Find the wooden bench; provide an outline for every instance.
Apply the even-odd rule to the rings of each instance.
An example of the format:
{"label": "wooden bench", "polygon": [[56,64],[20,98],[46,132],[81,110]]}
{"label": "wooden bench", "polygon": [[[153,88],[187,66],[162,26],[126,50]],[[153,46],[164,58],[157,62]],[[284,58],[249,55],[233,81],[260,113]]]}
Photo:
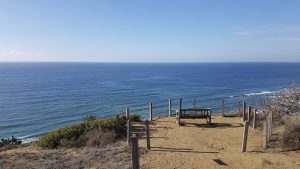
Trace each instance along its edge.
{"label": "wooden bench", "polygon": [[207,125],[208,124],[211,124],[211,114],[212,110],[209,108],[190,108],[186,109],[182,109],[176,110],[176,121],[180,126],[180,120],[183,119],[204,119],[205,117]]}

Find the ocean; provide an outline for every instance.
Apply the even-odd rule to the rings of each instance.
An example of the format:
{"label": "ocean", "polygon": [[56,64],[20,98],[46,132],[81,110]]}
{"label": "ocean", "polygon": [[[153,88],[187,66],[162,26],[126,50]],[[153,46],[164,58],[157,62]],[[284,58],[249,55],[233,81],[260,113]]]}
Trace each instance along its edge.
{"label": "ocean", "polygon": [[278,90],[288,88],[292,82],[300,83],[300,63],[0,63],[0,138],[15,136],[26,141],[33,140],[53,129],[81,121],[89,114],[99,117],[103,117],[124,112],[127,105],[131,113],[140,113],[145,119],[147,115],[149,102],[152,102],[154,107],[153,111],[155,115],[168,113],[168,99],[172,97],[173,109],[178,105],[178,98],[183,98],[184,107],[192,107],[195,98],[197,107],[212,107],[215,113],[219,110],[221,100],[225,99],[227,109],[235,108],[236,103],[246,100],[259,107],[259,100],[267,95],[274,95]]}

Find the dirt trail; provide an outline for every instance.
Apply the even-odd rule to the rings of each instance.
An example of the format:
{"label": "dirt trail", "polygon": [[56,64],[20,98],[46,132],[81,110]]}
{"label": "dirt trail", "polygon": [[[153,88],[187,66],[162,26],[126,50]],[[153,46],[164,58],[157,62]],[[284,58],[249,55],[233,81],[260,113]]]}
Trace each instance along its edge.
{"label": "dirt trail", "polygon": [[[264,153],[261,148],[262,144],[262,136],[260,131],[254,130],[250,127],[249,130],[247,153],[240,153],[241,147],[243,128],[240,118],[236,117],[230,118],[226,118],[215,116],[212,119],[213,125],[210,127],[205,125],[205,120],[200,119],[194,120],[182,120],[186,123],[182,126],[178,126],[175,122],[175,117],[169,117],[159,118],[154,121],[154,125],[152,125],[151,151],[141,156],[141,168],[162,169],[162,168],[169,169],[183,168],[186,169],[196,169],[217,168],[252,169],[268,168],[277,169],[300,169],[300,152],[282,152],[284,153],[266,151]],[[145,140],[140,140],[140,146],[145,146]]]}

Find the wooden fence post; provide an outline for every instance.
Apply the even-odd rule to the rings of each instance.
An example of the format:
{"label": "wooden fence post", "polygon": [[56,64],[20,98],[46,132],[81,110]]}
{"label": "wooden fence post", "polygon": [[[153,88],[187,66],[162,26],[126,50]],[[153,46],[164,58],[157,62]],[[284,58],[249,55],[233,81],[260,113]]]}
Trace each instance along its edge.
{"label": "wooden fence post", "polygon": [[169,99],[169,117],[173,116],[172,115],[172,101],[170,97]]}
{"label": "wooden fence post", "polygon": [[267,124],[265,121],[263,124],[263,149],[266,149],[267,147]]}
{"label": "wooden fence post", "polygon": [[152,103],[150,101],[149,106],[149,121],[152,121],[152,112],[153,114],[152,109]]}
{"label": "wooden fence post", "polygon": [[179,108],[180,112],[182,108],[182,98],[180,98]]}
{"label": "wooden fence post", "polygon": [[253,115],[253,129],[257,128],[256,127],[256,114],[257,110],[255,109],[254,108]]}
{"label": "wooden fence post", "polygon": [[129,119],[129,107],[126,107],[125,111],[126,115],[126,119]]}
{"label": "wooden fence post", "polygon": [[131,127],[130,120],[127,120],[127,140],[129,146],[130,144],[131,130]]}
{"label": "wooden fence post", "polygon": [[244,124],[244,130],[243,135],[242,148],[241,152],[246,152],[247,143],[248,133],[249,121],[245,121]]}
{"label": "wooden fence post", "polygon": [[[196,101],[197,103],[196,96],[193,100],[193,109],[196,109]],[[196,112],[197,111],[193,111],[193,116]]]}
{"label": "wooden fence post", "polygon": [[149,122],[147,119],[145,122],[146,130],[146,134],[147,148],[149,151],[151,149],[150,142],[150,133]]}
{"label": "wooden fence post", "polygon": [[270,113],[268,116],[268,131],[269,137],[268,135],[269,140],[268,141],[272,140],[271,139],[272,133],[272,118]]}
{"label": "wooden fence post", "polygon": [[251,119],[252,108],[250,104],[248,107],[248,115],[247,119],[250,123]]}
{"label": "wooden fence post", "polygon": [[244,100],[243,105],[243,121],[245,121],[246,117],[246,102]]}
{"label": "wooden fence post", "polygon": [[270,138],[269,135],[270,137],[269,132],[269,125],[270,125],[269,121],[269,117],[267,115],[266,120],[266,139],[268,143],[270,139]]}
{"label": "wooden fence post", "polygon": [[242,117],[242,109],[241,111],[242,108],[241,101],[238,101],[239,110],[238,108],[239,113],[239,117]]}
{"label": "wooden fence post", "polygon": [[182,98],[180,98],[180,100],[178,101],[180,101],[179,105],[179,109],[178,112],[175,113],[179,113],[177,115],[177,120],[179,127],[180,125],[180,118],[182,106]]}
{"label": "wooden fence post", "polygon": [[225,115],[225,106],[224,99],[222,99],[221,106],[221,112],[223,118]]}
{"label": "wooden fence post", "polygon": [[272,135],[272,128],[273,116],[272,118],[273,114],[271,112],[270,115],[270,139]]}
{"label": "wooden fence post", "polygon": [[131,138],[131,151],[132,165],[132,169],[139,169],[139,153],[138,140],[136,134],[133,134]]}

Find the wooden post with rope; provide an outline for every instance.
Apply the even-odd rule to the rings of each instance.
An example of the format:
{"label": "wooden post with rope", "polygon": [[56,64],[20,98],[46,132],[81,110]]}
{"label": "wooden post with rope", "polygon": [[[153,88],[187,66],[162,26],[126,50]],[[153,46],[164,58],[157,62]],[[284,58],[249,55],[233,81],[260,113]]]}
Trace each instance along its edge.
{"label": "wooden post with rope", "polygon": [[265,121],[263,124],[263,149],[266,149],[267,147],[267,134],[268,136],[267,131],[267,124]]}
{"label": "wooden post with rope", "polygon": [[169,117],[173,116],[172,115],[172,101],[170,97],[169,99]]}
{"label": "wooden post with rope", "polygon": [[246,102],[244,100],[243,105],[243,123],[246,119]]}
{"label": "wooden post with rope", "polygon": [[130,120],[127,120],[127,142],[129,146],[130,144],[131,130],[131,125]]}
{"label": "wooden post with rope", "polygon": [[140,168],[139,163],[139,153],[138,140],[136,134],[133,134],[131,138],[130,137],[131,143],[131,153],[132,165],[132,169],[138,169]]}
{"label": "wooden post with rope", "polygon": [[152,113],[153,106],[152,108],[152,103],[150,101],[149,106],[149,121],[152,121],[152,115],[153,111]]}
{"label": "wooden post with rope", "polygon": [[244,130],[243,135],[242,148],[241,152],[246,152],[247,142],[248,135],[249,121],[245,121],[244,124]]}
{"label": "wooden post with rope", "polygon": [[146,140],[147,144],[146,142],[147,146],[147,149],[150,150],[151,149],[150,142],[150,134],[149,121],[147,120],[145,121],[146,133]]}
{"label": "wooden post with rope", "polygon": [[129,107],[127,106],[125,110],[125,114],[127,121],[129,118]]}
{"label": "wooden post with rope", "polygon": [[252,108],[250,104],[248,107],[248,112],[247,117],[248,115],[247,119],[250,123],[251,119]]}
{"label": "wooden post with rope", "polygon": [[225,115],[225,106],[224,99],[222,99],[221,104],[221,112],[223,118]]}
{"label": "wooden post with rope", "polygon": [[253,129],[257,128],[256,127],[256,118],[257,114],[256,116],[257,111],[258,110],[254,109],[253,114]]}

